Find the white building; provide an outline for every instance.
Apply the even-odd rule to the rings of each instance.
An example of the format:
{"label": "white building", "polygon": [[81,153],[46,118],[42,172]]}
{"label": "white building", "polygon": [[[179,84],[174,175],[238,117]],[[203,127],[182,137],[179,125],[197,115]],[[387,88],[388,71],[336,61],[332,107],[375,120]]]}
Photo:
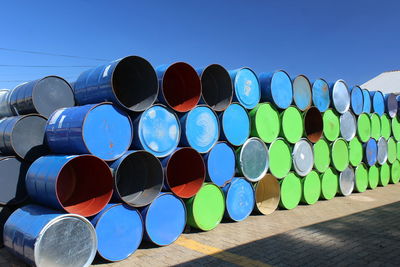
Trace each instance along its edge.
{"label": "white building", "polygon": [[400,70],[395,70],[397,71],[390,71],[384,72],[360,86],[361,88],[365,88],[371,91],[375,91],[379,90],[385,94],[390,93],[400,94]]}

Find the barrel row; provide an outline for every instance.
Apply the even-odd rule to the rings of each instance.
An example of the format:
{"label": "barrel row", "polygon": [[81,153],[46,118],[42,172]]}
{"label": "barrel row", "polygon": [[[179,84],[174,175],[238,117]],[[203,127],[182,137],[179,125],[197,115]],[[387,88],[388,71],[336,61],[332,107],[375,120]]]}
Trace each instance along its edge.
{"label": "barrel row", "polygon": [[[355,186],[357,192],[365,191],[365,180],[370,188],[398,181],[400,171],[396,149],[399,133],[397,116],[392,107],[394,98],[353,87],[350,91],[342,79],[331,85],[320,79],[311,84],[303,74],[292,80],[286,72],[264,73],[258,76],[249,67],[227,72],[221,65],[212,65],[196,71],[189,65],[183,62],[162,66],[154,70],[146,60],[136,56],[124,58],[82,73],[71,87],[64,80],[65,95],[72,95],[74,102],[57,103],[63,94],[51,98],[48,94],[58,87],[48,83],[63,80],[53,76],[18,86],[13,91],[5,91],[0,110],[10,110],[0,122],[3,128],[14,133],[10,139],[5,133],[2,141],[19,140],[1,150],[6,155],[11,155],[0,162],[18,162],[20,167],[8,168],[15,171],[10,193],[3,203],[18,204],[28,194],[33,205],[25,205],[10,216],[4,227],[4,245],[28,263],[40,266],[88,266],[96,255],[110,261],[118,261],[129,257],[144,239],[162,247],[173,243],[183,231],[186,225],[206,231],[214,229],[224,218],[235,221],[243,221],[252,213],[271,214],[278,206],[289,210],[300,203],[313,204],[319,199],[331,199],[338,193],[349,195]],[[15,122],[31,116],[38,120],[17,126]],[[372,117],[381,124],[379,131],[372,131]],[[39,108],[34,97],[39,95],[47,109]],[[22,141],[31,136],[35,136],[38,143]],[[358,103],[357,92],[362,92],[362,105]],[[34,132],[32,127],[40,122],[41,126]],[[20,143],[24,151],[16,149]],[[46,106],[51,101],[52,107]]]}

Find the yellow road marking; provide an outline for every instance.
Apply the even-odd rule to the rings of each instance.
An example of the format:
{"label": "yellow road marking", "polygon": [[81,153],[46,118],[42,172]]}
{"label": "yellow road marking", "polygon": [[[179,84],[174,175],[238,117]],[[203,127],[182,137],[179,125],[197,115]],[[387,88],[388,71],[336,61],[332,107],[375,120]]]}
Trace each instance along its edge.
{"label": "yellow road marking", "polygon": [[251,259],[247,257],[228,252],[218,248],[206,245],[191,239],[181,236],[175,243],[181,246],[201,253],[207,255],[241,266],[246,266],[271,267],[271,265],[266,264],[260,261]]}

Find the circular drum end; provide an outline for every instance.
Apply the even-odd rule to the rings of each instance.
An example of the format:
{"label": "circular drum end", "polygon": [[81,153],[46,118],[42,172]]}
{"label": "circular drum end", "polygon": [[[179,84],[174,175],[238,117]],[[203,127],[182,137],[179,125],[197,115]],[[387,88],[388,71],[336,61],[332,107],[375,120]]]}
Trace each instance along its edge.
{"label": "circular drum end", "polygon": [[93,216],[101,211],[107,204],[110,200],[113,193],[113,178],[110,170],[107,164],[99,158],[91,155],[82,155],[71,158],[62,168],[57,178],[56,187],[57,199],[65,211],[81,215],[85,217]]}
{"label": "circular drum end", "polygon": [[239,152],[238,166],[241,172],[250,182],[254,182],[258,181],[264,177],[268,169],[269,165],[269,156],[268,149],[262,140],[254,137],[247,140],[241,148]]}
{"label": "circular drum end", "polygon": [[355,176],[354,171],[352,167],[348,166],[344,171],[340,173],[339,178],[339,188],[340,192],[343,196],[347,196],[351,194],[353,192],[355,180]]}
{"label": "circular drum end", "polygon": [[169,107],[178,112],[187,112],[194,108],[198,103],[200,99],[201,95],[201,82],[196,71],[189,64],[182,62],[178,62],[169,66],[166,70],[163,76],[162,81],[162,93],[166,102]]}
{"label": "circular drum end", "polygon": [[135,112],[142,112],[151,106],[157,98],[158,94],[158,81],[156,73],[154,69],[148,61],[143,58],[136,56],[128,56],[119,61],[116,66],[112,76],[112,82],[113,92],[120,105],[129,110]]}
{"label": "circular drum end", "polygon": [[159,194],[163,186],[163,168],[158,158],[146,151],[132,151],[123,156],[118,166],[116,166],[114,175],[115,179],[115,193],[127,204],[134,207],[142,207],[151,203]]}
{"label": "circular drum end", "polygon": [[223,111],[231,104],[233,95],[233,87],[232,82],[230,76],[228,72],[225,68],[220,65],[216,64],[212,64],[207,67],[202,71],[201,75],[202,93],[202,97],[205,103],[209,106],[215,111],[219,112]]}
{"label": "circular drum end", "polygon": [[69,214],[67,215],[62,215],[51,221],[43,228],[36,241],[34,253],[35,263],[37,267],[46,266],[65,266],[69,267],[80,266],[89,266],[92,262],[96,254],[97,246],[97,240],[96,233],[91,223],[81,216]]}
{"label": "circular drum end", "polygon": [[304,120],[304,128],[306,136],[310,142],[315,143],[322,137],[323,131],[323,120],[322,116],[320,112],[317,108],[313,107],[312,107],[305,111]]}
{"label": "circular drum end", "polygon": [[47,118],[56,110],[60,108],[69,107],[73,107],[75,103],[73,91],[70,85],[67,81],[60,77],[54,76],[48,76],[38,81],[34,88],[32,93],[33,103],[35,108],[37,112]]}
{"label": "circular drum end", "polygon": [[255,209],[260,213],[264,215],[270,214],[276,210],[279,204],[280,198],[280,185],[278,181],[274,176],[270,174],[266,174],[262,179],[255,184],[255,196],[256,202]]}
{"label": "circular drum end", "polygon": [[197,151],[192,148],[181,148],[174,152],[168,160],[166,168],[166,175],[165,179],[166,183],[171,191],[177,196],[181,198],[189,198],[195,195],[199,191],[203,184],[205,179],[205,165],[202,157]]}
{"label": "circular drum end", "polygon": [[292,151],[293,165],[294,169],[299,176],[306,176],[312,169],[314,164],[314,160],[313,149],[311,145],[306,139],[302,139],[294,145],[293,152]]}

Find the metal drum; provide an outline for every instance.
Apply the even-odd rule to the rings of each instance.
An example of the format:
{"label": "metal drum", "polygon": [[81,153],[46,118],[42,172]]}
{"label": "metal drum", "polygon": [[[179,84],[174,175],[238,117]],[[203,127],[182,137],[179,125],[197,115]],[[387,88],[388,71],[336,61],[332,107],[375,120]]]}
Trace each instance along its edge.
{"label": "metal drum", "polygon": [[366,142],[371,138],[371,122],[370,118],[367,113],[363,113],[359,115],[357,121],[357,134],[361,142],[365,143]]}
{"label": "metal drum", "polygon": [[292,106],[284,110],[281,114],[281,122],[282,128],[281,126],[280,136],[284,138],[290,143],[294,144],[300,140],[304,133],[304,125],[302,115],[300,111],[296,108],[296,107]]}
{"label": "metal drum", "polygon": [[378,186],[379,178],[379,168],[374,165],[372,166],[370,166],[368,172],[368,188],[373,189],[374,189]]}
{"label": "metal drum", "polygon": [[302,185],[300,179],[296,174],[291,172],[284,179],[280,180],[280,201],[279,205],[281,208],[289,210],[295,208],[300,202],[302,195]]}
{"label": "metal drum", "polygon": [[321,174],[320,179],[321,177],[321,196],[320,198],[327,200],[333,199],[338,191],[339,184],[338,179],[339,178],[337,172],[332,168],[328,168],[325,172]]}
{"label": "metal drum", "polygon": [[312,100],[313,104],[320,112],[324,112],[329,108],[331,100],[330,101],[329,87],[327,83],[324,79],[318,79],[313,82],[312,87]]}
{"label": "metal drum", "polygon": [[388,161],[391,165],[396,160],[397,156],[397,145],[392,136],[387,139],[388,149]]}
{"label": "metal drum", "polygon": [[174,112],[161,105],[154,105],[145,111],[134,120],[134,131],[135,129],[134,140],[131,146],[132,149],[139,149],[148,151],[157,157],[165,157],[169,155],[177,148],[181,134],[181,127],[178,118]]}
{"label": "metal drum", "polygon": [[182,62],[178,62],[170,65],[164,65],[157,67],[156,71],[160,84],[159,100],[177,112],[187,112],[194,108],[199,102],[201,95],[201,82],[195,69],[187,63]]}
{"label": "metal drum", "polygon": [[199,192],[193,197],[186,201],[187,215],[187,224],[192,227],[205,231],[209,231],[213,229],[218,226],[222,219],[224,214],[225,208],[225,200],[223,191],[217,186],[213,184],[209,183],[205,183]]}
{"label": "metal drum", "polygon": [[334,83],[330,84],[329,88],[330,94],[332,101],[331,105],[338,113],[342,114],[349,110],[350,104],[350,94],[348,88],[346,84],[343,80],[339,80]]}
{"label": "metal drum", "polygon": [[386,163],[379,167],[378,166],[379,172],[379,180],[378,185],[383,186],[387,186],[389,184],[390,178],[390,168],[388,164],[389,163]]}
{"label": "metal drum", "polygon": [[397,116],[393,118],[392,117],[392,121],[391,126],[394,139],[398,142],[400,141],[400,120]]}
{"label": "metal drum", "polygon": [[4,244],[10,251],[28,264],[40,267],[50,266],[55,267],[65,267],[90,266],[96,254],[97,246],[97,239],[95,230],[89,221],[81,216],[74,214],[64,214],[60,212],[34,205],[28,205],[16,210],[9,218],[4,226]]}
{"label": "metal drum", "polygon": [[371,129],[371,137],[377,140],[381,137],[381,121],[380,117],[376,113],[372,113],[371,115],[370,113]]}
{"label": "metal drum", "polygon": [[391,166],[390,181],[390,182],[394,184],[399,182],[400,180],[400,164],[399,160],[395,160]]}
{"label": "metal drum", "polygon": [[308,175],[301,179],[302,185],[302,195],[301,202],[309,205],[313,204],[317,202],[320,196],[321,192],[321,183],[320,178],[317,172],[315,171],[311,171]]}
{"label": "metal drum", "polygon": [[20,116],[4,118],[0,120],[0,151],[2,155],[15,155],[27,161],[33,161],[41,156],[49,153],[49,150],[45,142],[45,129],[47,120],[40,115],[31,114]]}
{"label": "metal drum", "polygon": [[47,118],[57,109],[67,107],[73,107],[75,103],[73,91],[68,82],[62,78],[57,76],[48,76],[46,77],[19,85],[12,90],[9,97],[10,105],[14,115],[19,115],[37,113]]}
{"label": "metal drum", "polygon": [[348,166],[344,171],[340,173],[339,178],[339,191],[343,196],[347,196],[351,194],[353,192],[354,188],[355,180],[355,176],[354,169],[350,166]]}
{"label": "metal drum", "polygon": [[355,137],[357,129],[357,120],[354,114],[349,110],[340,116],[340,129],[341,135],[346,141],[350,141],[351,140]]}
{"label": "metal drum", "polygon": [[355,190],[360,193],[365,192],[368,186],[368,169],[364,163],[362,163],[358,165],[355,170]]}
{"label": "metal drum", "polygon": [[261,101],[267,101],[274,104],[281,109],[286,109],[292,104],[293,98],[293,87],[292,82],[288,73],[282,70],[277,71],[268,73],[263,73],[259,75],[260,82],[261,88]]}
{"label": "metal drum", "polygon": [[231,180],[231,182],[224,187],[222,189],[225,195],[225,204],[226,208],[225,213],[225,217],[231,220],[236,221],[242,221],[246,219],[251,213],[254,207],[255,203],[255,193],[252,184],[245,179],[236,177]]}
{"label": "metal drum", "polygon": [[254,209],[257,213],[261,214],[266,215],[270,214],[276,210],[279,204],[280,198],[280,185],[278,181],[274,176],[270,174],[266,174],[263,178],[254,185],[255,193],[255,204]]}
{"label": "metal drum", "polygon": [[136,56],[128,56],[83,72],[74,84],[74,92],[76,100],[79,105],[92,104],[107,101],[112,102],[128,110],[135,112],[140,112],[145,110],[151,106],[157,98],[158,92],[158,80],[155,71],[149,62],[143,58]]}
{"label": "metal drum", "polygon": [[1,249],[4,245],[3,240],[3,236],[4,224],[5,224],[7,220],[15,210],[16,208],[12,206],[0,206],[0,243],[0,247]]}
{"label": "metal drum", "polygon": [[363,112],[368,114],[369,113],[371,112],[371,107],[372,105],[371,100],[371,96],[368,90],[366,89],[362,89],[363,97]]}
{"label": "metal drum", "polygon": [[270,103],[262,103],[257,105],[254,109],[252,109],[249,113],[251,120],[252,129],[251,130],[251,136],[258,137],[264,141],[264,142],[269,143],[273,142],[278,136],[280,132],[280,116],[278,110]]}
{"label": "metal drum", "polygon": [[332,142],[336,140],[339,136],[340,132],[340,119],[336,112],[332,109],[329,109],[324,112],[323,117],[323,132],[325,139]]}
{"label": "metal drum", "polygon": [[233,96],[233,87],[232,82],[230,76],[228,72],[225,68],[217,64],[213,64],[197,71],[201,80],[202,92],[200,102],[209,106],[215,111],[219,112],[224,110],[231,104]]}
{"label": "metal drum", "polygon": [[293,81],[293,97],[294,103],[302,112],[311,107],[312,102],[311,85],[309,80],[308,79],[305,75],[298,75]]}
{"label": "metal drum", "polygon": [[349,143],[349,162],[352,166],[356,167],[362,162],[363,158],[363,145],[358,138],[359,137],[354,137]]}
{"label": "metal drum", "polygon": [[7,157],[0,157],[0,185],[0,205],[11,205],[18,204],[22,202],[27,198],[27,194],[25,186],[25,178],[29,165],[17,158],[12,156]]}
{"label": "metal drum", "polygon": [[362,89],[358,86],[354,86],[351,90],[350,94],[350,98],[351,108],[354,114],[358,115],[362,113],[363,112],[364,104],[364,98]]}
{"label": "metal drum", "polygon": [[122,204],[109,204],[97,215],[91,219],[91,222],[95,228],[97,236],[98,244],[97,252],[105,260],[114,262],[124,260],[134,253],[141,243],[143,235],[143,222],[140,213],[134,208],[126,206]]}
{"label": "metal drum", "polygon": [[164,179],[163,168],[159,160],[149,152],[141,150],[143,151],[129,151],[117,160],[110,164],[109,165],[112,170],[114,181],[113,199],[119,202],[121,201],[133,207],[142,207],[149,204],[158,196],[162,189]]}
{"label": "metal drum", "polygon": [[347,142],[343,139],[339,138],[331,144],[331,149],[332,165],[337,171],[341,172],[345,170],[349,164],[349,153],[348,146]]}
{"label": "metal drum", "polygon": [[14,115],[12,111],[10,106],[10,102],[9,98],[10,96],[11,90],[7,89],[0,89],[0,118],[5,117],[9,117]]}
{"label": "metal drum", "polygon": [[323,173],[330,165],[331,159],[330,152],[330,148],[328,143],[325,139],[321,139],[313,145],[314,163],[314,167],[318,172]]}
{"label": "metal drum", "polygon": [[219,116],[221,129],[221,139],[228,142],[234,146],[239,146],[243,145],[248,138],[250,134],[250,119],[248,113],[244,107],[237,103],[233,103]]}
{"label": "metal drum", "polygon": [[58,110],[51,115],[47,123],[46,130],[46,137],[48,145],[53,152],[59,154],[92,154],[99,157],[104,160],[109,161],[115,160],[122,156],[128,149],[132,140],[132,123],[130,119],[121,109],[114,105],[107,103],[96,104],[62,109]]}
{"label": "metal drum", "polygon": [[378,139],[377,146],[377,161],[379,165],[381,165],[385,164],[388,158],[388,145],[387,140],[383,137],[382,137]]}
{"label": "metal drum", "polygon": [[216,114],[213,110],[206,106],[198,106],[184,115],[180,120],[182,129],[182,133],[180,141],[180,146],[189,146],[193,148],[200,153],[207,153],[215,145],[219,138],[219,125],[218,118]]}
{"label": "metal drum", "polygon": [[315,143],[322,137],[323,133],[323,119],[321,113],[318,109],[314,107],[311,107],[305,111],[303,116],[305,137],[306,136],[310,142]]}
{"label": "metal drum", "polygon": [[364,158],[364,162],[369,166],[374,166],[377,161],[378,148],[377,143],[374,139],[370,139],[363,145],[364,147],[364,152],[365,150]]}
{"label": "metal drum", "polygon": [[388,115],[387,114],[383,114],[380,119],[381,121],[381,136],[386,137],[384,138],[389,139],[391,137],[391,133],[392,133],[390,120]]}
{"label": "metal drum", "polygon": [[269,168],[272,175],[279,179],[284,178],[288,174],[291,169],[292,165],[292,152],[290,147],[288,143],[283,138],[279,138],[270,144],[269,149]]}
{"label": "metal drum", "polygon": [[159,246],[165,246],[174,243],[182,233],[186,224],[186,211],[185,206],[182,200],[171,193],[162,193],[149,205],[144,208],[141,212],[143,219],[145,231],[145,239]]}
{"label": "metal drum", "polygon": [[396,97],[396,95],[392,93],[390,93],[384,95],[385,101],[385,110],[388,115],[392,118],[396,117],[398,109],[398,103]]}
{"label": "metal drum", "polygon": [[206,167],[206,180],[215,184],[220,187],[225,186],[233,177],[235,173],[235,168],[236,164],[235,153],[232,147],[228,143],[224,142],[219,142],[213,147],[209,153],[204,156],[204,160]]}
{"label": "metal drum", "polygon": [[29,195],[33,201],[58,209],[62,209],[69,213],[75,213],[87,217],[92,216],[100,212],[111,199],[113,192],[113,178],[109,167],[104,161],[97,157],[90,155],[81,155],[79,156],[48,156],[42,157],[37,160],[30,166],[26,176],[26,188]]}
{"label": "metal drum", "polygon": [[206,171],[203,157],[195,150],[192,148],[186,147],[184,148],[179,148],[168,157],[162,161],[165,168],[165,178],[164,189],[170,191],[180,198],[189,198],[195,195],[201,188],[205,180]]}
{"label": "metal drum", "polygon": [[380,116],[381,116],[384,114],[385,110],[385,101],[383,93],[379,91],[370,91],[370,93],[372,100],[372,110]]}
{"label": "metal drum", "polygon": [[268,149],[263,141],[256,137],[252,137],[245,142],[242,147],[237,150],[237,163],[238,173],[244,177],[251,182],[256,182],[263,178],[268,170],[269,164],[269,154]]}
{"label": "metal drum", "polygon": [[249,68],[242,68],[238,69],[229,71],[233,85],[234,91],[233,100],[240,103],[242,105],[247,109],[251,109],[255,107],[260,101],[261,95],[259,81],[256,74]]}
{"label": "metal drum", "polygon": [[313,148],[311,144],[305,139],[301,139],[301,140],[297,142],[294,146],[292,154],[293,163],[293,167],[297,174],[302,177],[307,175],[312,169],[314,165],[314,161]]}

